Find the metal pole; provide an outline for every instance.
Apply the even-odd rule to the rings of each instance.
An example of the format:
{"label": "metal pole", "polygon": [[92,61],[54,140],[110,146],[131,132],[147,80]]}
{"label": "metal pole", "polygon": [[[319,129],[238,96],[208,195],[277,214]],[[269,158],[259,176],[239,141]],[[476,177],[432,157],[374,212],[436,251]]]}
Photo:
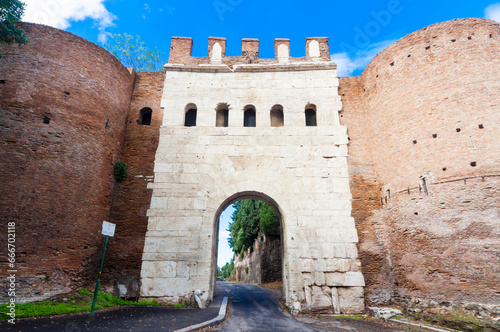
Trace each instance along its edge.
{"label": "metal pole", "polygon": [[95,290],[92,304],[91,309],[90,315],[92,316],[94,313],[95,306],[98,295],[100,280],[105,254],[106,249],[108,240],[108,236],[106,236],[104,249],[103,254],[101,261],[98,277]]}

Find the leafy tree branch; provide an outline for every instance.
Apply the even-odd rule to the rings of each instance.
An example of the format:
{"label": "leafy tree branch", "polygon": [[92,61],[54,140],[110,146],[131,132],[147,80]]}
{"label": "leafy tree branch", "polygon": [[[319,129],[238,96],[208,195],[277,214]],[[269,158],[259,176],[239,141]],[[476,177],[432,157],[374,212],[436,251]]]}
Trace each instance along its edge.
{"label": "leafy tree branch", "polygon": [[141,71],[154,72],[163,71],[163,66],[166,62],[162,60],[164,55],[157,49],[150,50],[138,34],[135,38],[131,35],[125,33],[123,34],[116,34],[112,36],[113,44],[104,44],[104,47],[120,60],[124,66],[128,68],[132,67],[136,71]]}
{"label": "leafy tree branch", "polygon": [[[16,27],[16,22],[21,20],[25,8],[25,4],[18,0],[0,0],[0,43],[6,43],[8,44],[17,43],[20,45],[26,44],[28,42],[28,38],[24,31]],[[0,54],[0,59],[6,55]]]}

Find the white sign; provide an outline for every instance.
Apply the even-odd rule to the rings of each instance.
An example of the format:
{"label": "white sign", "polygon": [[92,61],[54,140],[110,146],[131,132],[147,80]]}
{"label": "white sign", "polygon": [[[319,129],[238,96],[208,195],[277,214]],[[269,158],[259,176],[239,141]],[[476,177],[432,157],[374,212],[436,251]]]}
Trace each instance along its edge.
{"label": "white sign", "polygon": [[103,221],[101,233],[102,235],[109,236],[113,237],[114,235],[116,225],[112,223],[106,222],[108,221]]}

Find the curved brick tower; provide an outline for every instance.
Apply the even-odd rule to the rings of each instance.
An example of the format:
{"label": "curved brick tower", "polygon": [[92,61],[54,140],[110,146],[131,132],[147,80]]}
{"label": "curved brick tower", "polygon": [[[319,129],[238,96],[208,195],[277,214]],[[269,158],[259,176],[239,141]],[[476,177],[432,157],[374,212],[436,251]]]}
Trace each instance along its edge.
{"label": "curved brick tower", "polygon": [[459,304],[473,303],[498,304],[498,284],[500,260],[499,205],[500,125],[500,26],[497,22],[480,19],[464,19],[435,24],[408,35],[388,47],[375,57],[360,77],[341,79],[340,88],[343,103],[342,122],[347,125],[350,139],[349,152],[353,210],[360,236],[360,256],[367,283],[368,299],[373,303],[396,301],[445,301]]}
{"label": "curved brick tower", "polygon": [[[76,285],[94,278],[103,240],[99,233],[102,222],[108,218],[113,187],[113,165],[121,152],[134,78],[125,67],[107,51],[96,45],[67,32],[41,25],[20,23],[30,38],[28,45],[0,45],[0,51],[7,57],[0,60],[0,135],[1,139],[0,178],[2,197],[0,201],[1,234],[7,234],[7,222],[16,222],[16,268],[20,283],[17,292],[20,298],[34,300],[69,291]],[[1,246],[2,264],[7,257],[6,246]]]}

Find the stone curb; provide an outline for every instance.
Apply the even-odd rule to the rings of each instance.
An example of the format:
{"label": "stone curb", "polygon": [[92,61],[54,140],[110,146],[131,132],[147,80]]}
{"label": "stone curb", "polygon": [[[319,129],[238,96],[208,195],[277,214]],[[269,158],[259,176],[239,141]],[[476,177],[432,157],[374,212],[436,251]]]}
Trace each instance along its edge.
{"label": "stone curb", "polygon": [[217,324],[223,321],[225,317],[227,307],[228,297],[224,297],[219,311],[218,316],[210,320],[194,325],[189,326],[182,329],[176,330],[173,332],[185,332],[192,331],[206,327]]}
{"label": "stone curb", "polygon": [[459,330],[456,330],[441,328],[432,327],[421,324],[413,323],[401,320],[393,319],[389,319],[386,321],[393,323],[395,323],[403,325],[417,327],[431,331],[440,332],[454,332]]}

